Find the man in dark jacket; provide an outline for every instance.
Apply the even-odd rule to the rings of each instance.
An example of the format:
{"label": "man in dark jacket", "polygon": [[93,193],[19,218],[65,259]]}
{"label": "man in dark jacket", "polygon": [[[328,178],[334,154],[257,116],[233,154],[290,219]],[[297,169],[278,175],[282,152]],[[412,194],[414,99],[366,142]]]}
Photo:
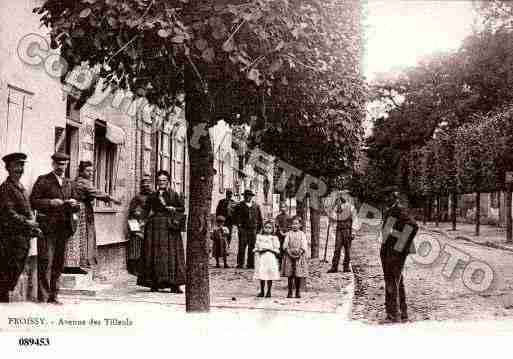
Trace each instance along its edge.
{"label": "man in dark jacket", "polygon": [[353,204],[348,202],[346,197],[343,197],[349,193],[344,192],[344,195],[339,197],[336,201],[333,215],[336,221],[336,234],[335,247],[332,261],[332,265],[328,273],[336,273],[338,270],[342,248],[344,249],[343,272],[351,272],[350,265],[350,254],[352,241],[354,237],[353,229],[357,221],[357,211]]}
{"label": "man in dark jacket", "polygon": [[5,163],[5,167],[9,174],[7,178],[0,186],[0,302],[8,302],[9,298],[8,293],[14,289],[21,274],[24,269],[29,249],[30,239],[34,236],[40,236],[41,232],[33,216],[27,193],[20,181],[24,171],[24,166],[27,156],[22,153],[11,153],[2,158]]}
{"label": "man in dark jacket", "polygon": [[392,192],[393,205],[385,212],[381,231],[382,235],[382,240],[380,254],[384,276],[385,284],[385,297],[386,317],[385,322],[396,322],[408,320],[405,292],[402,273],[406,259],[409,254],[415,253],[415,248],[413,240],[418,230],[418,225],[409,212],[407,206],[407,199],[396,190]]}
{"label": "man in dark jacket", "polygon": [[227,240],[229,246],[231,241],[232,235],[232,230],[233,222],[232,218],[235,205],[235,201],[232,200],[233,193],[231,189],[226,189],[226,198],[220,200],[216,208],[216,218],[219,216],[223,216],[225,219],[224,225],[228,228],[229,232]]}
{"label": "man in dark jacket", "polygon": [[38,301],[59,304],[61,303],[57,300],[58,288],[58,281],[64,268],[65,243],[74,233],[78,219],[77,213],[80,208],[78,202],[72,197],[76,197],[72,183],[64,174],[69,161],[69,156],[62,153],[55,153],[52,157],[53,171],[47,174],[38,177],[31,194],[30,199],[33,208],[37,210],[37,220],[45,237],[38,241]]}
{"label": "man in dark jacket", "polygon": [[256,235],[261,229],[263,224],[262,215],[259,206],[253,202],[254,194],[251,190],[245,190],[243,194],[244,200],[236,206],[234,215],[235,223],[238,229],[239,241],[237,259],[237,268],[242,268],[244,265],[244,258],[246,249],[247,247],[247,268],[250,269],[254,268],[254,255],[253,251],[256,240]]}

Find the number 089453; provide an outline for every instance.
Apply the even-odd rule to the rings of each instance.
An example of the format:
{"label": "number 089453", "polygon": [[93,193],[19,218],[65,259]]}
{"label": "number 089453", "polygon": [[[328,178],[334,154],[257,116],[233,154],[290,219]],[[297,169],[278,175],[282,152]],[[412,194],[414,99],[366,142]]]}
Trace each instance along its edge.
{"label": "number 089453", "polygon": [[18,344],[21,346],[46,346],[50,345],[50,342],[48,337],[33,338],[29,338],[23,337],[18,339]]}

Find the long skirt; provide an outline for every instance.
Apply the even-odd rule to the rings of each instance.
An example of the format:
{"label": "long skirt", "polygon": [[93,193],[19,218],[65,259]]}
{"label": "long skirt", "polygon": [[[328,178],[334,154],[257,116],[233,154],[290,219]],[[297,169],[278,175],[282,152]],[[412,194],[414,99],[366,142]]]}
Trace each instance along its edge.
{"label": "long skirt", "polygon": [[145,227],[145,237],[141,252],[140,265],[137,282],[138,285],[157,289],[168,288],[185,284],[185,262],[183,242],[180,232],[170,231],[168,225],[168,216],[158,215],[151,216]]}
{"label": "long skirt", "polygon": [[128,250],[127,257],[127,269],[129,273],[133,275],[137,275],[139,270],[139,262],[141,257],[141,253],[144,239],[137,234],[141,233],[144,234],[144,232],[129,232]]}
{"label": "long skirt", "polygon": [[214,235],[213,238],[212,254],[213,258],[221,258],[227,255],[228,253],[227,246],[227,242],[224,237],[216,235]]}

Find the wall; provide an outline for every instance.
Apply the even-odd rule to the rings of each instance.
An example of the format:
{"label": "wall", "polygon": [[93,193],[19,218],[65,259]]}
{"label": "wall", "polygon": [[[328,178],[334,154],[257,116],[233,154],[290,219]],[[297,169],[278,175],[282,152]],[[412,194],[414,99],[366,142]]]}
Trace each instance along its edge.
{"label": "wall", "polygon": [[[32,109],[27,111],[24,120],[21,147],[7,148],[4,140],[0,145],[0,155],[15,151],[23,151],[29,156],[22,183],[30,190],[37,177],[42,174],[50,171],[51,161],[50,157],[54,151],[55,134],[54,130],[55,126],[65,127],[65,118],[66,104],[59,79],[53,78],[46,73],[42,65],[35,66],[24,64],[17,55],[17,49],[20,39],[30,33],[45,35],[47,30],[39,27],[38,17],[32,13],[32,8],[38,5],[43,1],[2,1],[0,12],[0,72],[0,127],[4,124],[7,116],[7,106],[8,84],[33,93],[32,100]],[[4,168],[0,165],[0,180],[4,179],[6,175]],[[0,128],[0,133],[5,133],[6,128]]]}
{"label": "wall", "polygon": [[[48,30],[40,27],[39,17],[32,13],[32,9],[41,4],[42,0],[20,0],[16,1],[2,1],[0,7],[0,158],[9,152],[20,151],[25,152],[28,157],[22,182],[29,192],[38,176],[51,171],[51,161],[50,156],[54,153],[55,137],[55,127],[64,127],[66,122],[66,104],[59,79],[50,76],[44,69],[42,64],[34,66],[25,64],[17,55],[17,50],[22,38],[30,33],[46,36]],[[19,130],[20,138],[10,142],[6,141],[8,110],[8,101],[9,85],[25,90],[30,100],[28,104],[31,108],[23,112],[23,125]],[[26,271],[21,277],[15,290],[11,295],[12,299],[19,300],[34,299],[33,283],[35,263],[35,257],[31,257],[27,262]],[[7,175],[2,162],[0,168],[0,182],[4,181]],[[8,116],[12,118],[12,111]]]}

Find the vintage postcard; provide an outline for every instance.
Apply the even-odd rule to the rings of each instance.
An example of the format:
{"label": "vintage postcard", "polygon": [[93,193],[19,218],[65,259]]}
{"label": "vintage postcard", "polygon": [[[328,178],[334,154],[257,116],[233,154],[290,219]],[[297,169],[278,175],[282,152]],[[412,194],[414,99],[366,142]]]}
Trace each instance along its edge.
{"label": "vintage postcard", "polygon": [[[0,334],[1,352],[40,356],[59,351],[73,355],[91,355],[91,348],[104,355],[148,355],[148,348],[170,355],[209,356],[348,356],[411,355],[432,357],[437,349],[448,355],[489,355],[487,348],[500,348],[499,340],[513,333],[513,233],[512,226],[513,155],[513,3],[509,1],[289,0],[0,0]],[[461,340],[486,335],[486,342]]]}

